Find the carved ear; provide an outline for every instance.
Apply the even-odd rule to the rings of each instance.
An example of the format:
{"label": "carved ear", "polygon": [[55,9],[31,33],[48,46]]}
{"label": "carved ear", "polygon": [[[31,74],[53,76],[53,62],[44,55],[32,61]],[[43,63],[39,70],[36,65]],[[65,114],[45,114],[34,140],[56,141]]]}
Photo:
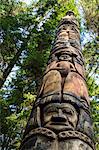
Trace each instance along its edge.
{"label": "carved ear", "polygon": [[36,120],[38,127],[41,127],[41,123],[40,112],[40,107],[37,107],[37,109]]}
{"label": "carved ear", "polygon": [[90,114],[85,111],[86,110],[81,109],[80,112],[78,124],[77,129],[78,131],[82,132],[88,136],[92,139],[93,137],[92,138],[93,133],[92,128],[92,122],[90,118]]}
{"label": "carved ear", "polygon": [[31,126],[35,128],[37,127],[40,127],[41,126],[40,115],[40,107],[36,107],[31,115],[29,122],[29,125],[33,125]]}
{"label": "carved ear", "polygon": [[24,135],[24,136],[32,130],[36,128],[41,126],[40,113],[40,107],[37,107],[33,109],[32,110],[30,117],[28,121],[28,123],[26,127],[26,129]]}

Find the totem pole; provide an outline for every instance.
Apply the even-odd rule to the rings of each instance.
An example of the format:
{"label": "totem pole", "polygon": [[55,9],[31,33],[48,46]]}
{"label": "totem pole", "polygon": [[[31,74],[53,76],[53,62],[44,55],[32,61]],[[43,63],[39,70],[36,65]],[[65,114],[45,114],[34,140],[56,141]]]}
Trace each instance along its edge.
{"label": "totem pole", "polygon": [[51,51],[47,67],[43,77],[42,82],[36,101],[34,102],[32,111],[26,127],[22,143],[21,142],[20,150],[95,150],[93,140],[93,136],[92,123],[90,115],[90,103],[87,90],[86,83],[84,67],[84,62],[81,50],[80,41],[80,36],[78,24],[73,12],[69,11],[59,24],[56,35],[55,41]]}

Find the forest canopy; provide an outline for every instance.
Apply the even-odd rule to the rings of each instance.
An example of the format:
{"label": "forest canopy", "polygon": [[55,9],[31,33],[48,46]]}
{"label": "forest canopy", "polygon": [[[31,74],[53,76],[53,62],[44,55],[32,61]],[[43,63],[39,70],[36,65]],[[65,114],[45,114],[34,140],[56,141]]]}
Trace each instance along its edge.
{"label": "forest canopy", "polygon": [[0,135],[1,139],[1,150],[18,150],[28,118],[31,111],[32,106],[37,94],[37,88],[39,87],[40,81],[45,69],[50,52],[55,36],[56,28],[58,24],[61,19],[65,15],[68,10],[72,10],[75,14],[78,20],[80,25],[81,41],[82,50],[84,57],[85,61],[86,75],[89,94],[91,101],[91,110],[95,135],[95,141],[97,149],[99,149],[98,140],[99,142],[99,96],[98,98],[99,90],[99,77],[98,73],[99,73],[98,67],[99,63],[98,38],[98,1],[96,0],[48,0],[31,0],[28,4],[24,1],[20,0],[0,0],[0,86],[1,90],[0,99],[0,106],[1,110],[0,115],[1,127],[1,131]]}

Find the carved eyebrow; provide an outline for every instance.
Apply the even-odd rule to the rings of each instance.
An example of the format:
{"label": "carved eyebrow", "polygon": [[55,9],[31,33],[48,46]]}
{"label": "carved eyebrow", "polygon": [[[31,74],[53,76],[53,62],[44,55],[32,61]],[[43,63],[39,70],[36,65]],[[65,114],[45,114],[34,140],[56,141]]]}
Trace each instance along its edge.
{"label": "carved eyebrow", "polygon": [[65,111],[69,112],[67,111],[74,112],[74,110],[70,108],[64,108],[66,107],[62,108],[62,110],[67,110]]}
{"label": "carved eyebrow", "polygon": [[61,106],[61,109],[69,110],[69,109],[74,112],[75,110],[76,112],[76,109],[72,107],[65,106]]}
{"label": "carved eyebrow", "polygon": [[47,112],[52,111],[57,111],[59,109],[57,107],[53,106],[49,106],[43,110]]}

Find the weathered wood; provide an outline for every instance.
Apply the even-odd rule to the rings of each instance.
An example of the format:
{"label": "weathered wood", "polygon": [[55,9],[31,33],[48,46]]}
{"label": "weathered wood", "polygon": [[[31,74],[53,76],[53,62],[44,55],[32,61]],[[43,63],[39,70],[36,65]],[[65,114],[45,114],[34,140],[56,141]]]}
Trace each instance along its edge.
{"label": "weathered wood", "polygon": [[59,25],[57,30],[55,42],[53,45],[46,70],[43,78],[41,87],[38,94],[36,101],[34,102],[32,111],[26,127],[22,143],[21,142],[20,150],[95,150],[93,140],[93,136],[92,123],[90,113],[90,102],[87,89],[85,77],[84,60],[81,51],[80,40],[80,36],[78,27],[78,23],[73,13],[74,12],[69,11],[66,15],[61,21]]}

